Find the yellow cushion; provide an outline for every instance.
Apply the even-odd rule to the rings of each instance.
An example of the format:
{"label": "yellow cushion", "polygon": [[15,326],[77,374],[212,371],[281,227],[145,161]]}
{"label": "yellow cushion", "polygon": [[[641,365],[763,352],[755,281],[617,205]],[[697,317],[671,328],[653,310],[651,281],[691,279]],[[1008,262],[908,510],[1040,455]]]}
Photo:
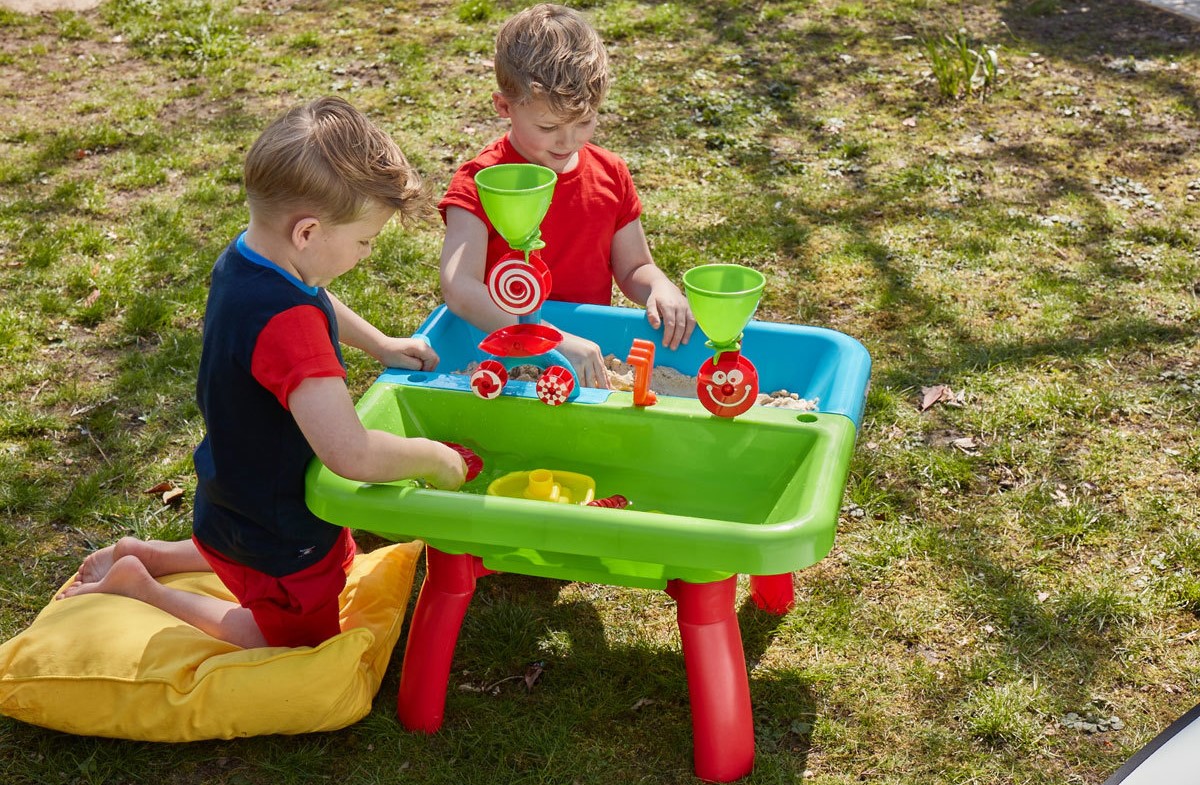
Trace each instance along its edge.
{"label": "yellow cushion", "polygon": [[[154,607],[122,596],[93,594],[48,603],[27,630],[0,646],[0,713],[28,723],[75,734],[170,742],[335,730],[354,723],[368,713],[399,636],[422,543],[395,544],[357,556],[341,599],[342,633],[316,647],[242,649],[209,636]],[[162,578],[163,583],[180,589],[233,599],[212,573],[188,573]]]}

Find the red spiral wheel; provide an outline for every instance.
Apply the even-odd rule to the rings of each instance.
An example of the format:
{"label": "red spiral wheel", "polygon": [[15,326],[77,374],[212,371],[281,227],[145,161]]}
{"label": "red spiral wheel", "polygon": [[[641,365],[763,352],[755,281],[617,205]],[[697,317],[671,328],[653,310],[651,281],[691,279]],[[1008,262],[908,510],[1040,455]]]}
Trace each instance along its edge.
{"label": "red spiral wheel", "polygon": [[487,274],[487,285],[491,298],[500,308],[508,313],[520,316],[537,311],[548,296],[551,286],[551,278],[549,270],[538,254],[532,253],[527,262],[522,252],[502,257]]}
{"label": "red spiral wheel", "polygon": [[490,400],[499,396],[508,379],[508,372],[501,363],[495,360],[486,360],[481,363],[476,371],[470,376],[470,383],[473,390],[476,395],[486,400]]}

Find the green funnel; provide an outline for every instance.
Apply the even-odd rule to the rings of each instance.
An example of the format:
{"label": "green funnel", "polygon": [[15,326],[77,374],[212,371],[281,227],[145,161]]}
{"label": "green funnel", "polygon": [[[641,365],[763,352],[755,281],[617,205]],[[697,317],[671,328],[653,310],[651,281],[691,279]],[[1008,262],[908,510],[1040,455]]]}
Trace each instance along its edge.
{"label": "green funnel", "polygon": [[758,271],[737,264],[712,264],[695,267],[685,272],[683,278],[687,298],[697,323],[708,337],[713,349],[729,349],[738,347],[742,332],[756,310],[766,278]]}
{"label": "green funnel", "polygon": [[536,164],[501,164],[482,169],[474,176],[482,206],[493,226],[512,248],[527,252],[545,246],[540,239],[540,224],[549,208],[557,177],[553,170]]}

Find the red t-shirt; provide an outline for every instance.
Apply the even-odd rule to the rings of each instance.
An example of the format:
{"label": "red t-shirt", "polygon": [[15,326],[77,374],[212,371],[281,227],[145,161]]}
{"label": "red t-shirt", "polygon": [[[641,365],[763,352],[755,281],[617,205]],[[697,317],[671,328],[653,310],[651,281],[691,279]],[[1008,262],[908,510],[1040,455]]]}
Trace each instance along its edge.
{"label": "red t-shirt", "polygon": [[[641,204],[627,166],[618,155],[588,143],[579,152],[579,162],[572,171],[559,174],[549,209],[541,225],[542,240],[547,244],[540,254],[554,277],[549,299],[568,302],[612,305],[612,241],[616,232],[640,216]],[[483,210],[473,177],[481,168],[503,163],[528,163],[516,150],[505,135],[487,146],[476,158],[459,168],[439,206],[444,220],[446,208],[453,206],[466,209],[485,223],[488,230],[487,271],[505,254],[512,250],[491,224]]]}

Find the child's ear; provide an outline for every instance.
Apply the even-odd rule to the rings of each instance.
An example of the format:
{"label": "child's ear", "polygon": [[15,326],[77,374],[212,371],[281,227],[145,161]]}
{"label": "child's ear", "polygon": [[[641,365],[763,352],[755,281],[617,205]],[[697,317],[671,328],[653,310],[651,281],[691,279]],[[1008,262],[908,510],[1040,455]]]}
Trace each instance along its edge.
{"label": "child's ear", "polygon": [[493,105],[500,118],[510,118],[511,114],[511,103],[501,92],[497,91],[492,93]]}
{"label": "child's ear", "polygon": [[314,216],[306,216],[297,220],[293,225],[291,235],[291,240],[293,244],[297,249],[302,250],[312,241],[317,231],[320,227],[320,221]]}

